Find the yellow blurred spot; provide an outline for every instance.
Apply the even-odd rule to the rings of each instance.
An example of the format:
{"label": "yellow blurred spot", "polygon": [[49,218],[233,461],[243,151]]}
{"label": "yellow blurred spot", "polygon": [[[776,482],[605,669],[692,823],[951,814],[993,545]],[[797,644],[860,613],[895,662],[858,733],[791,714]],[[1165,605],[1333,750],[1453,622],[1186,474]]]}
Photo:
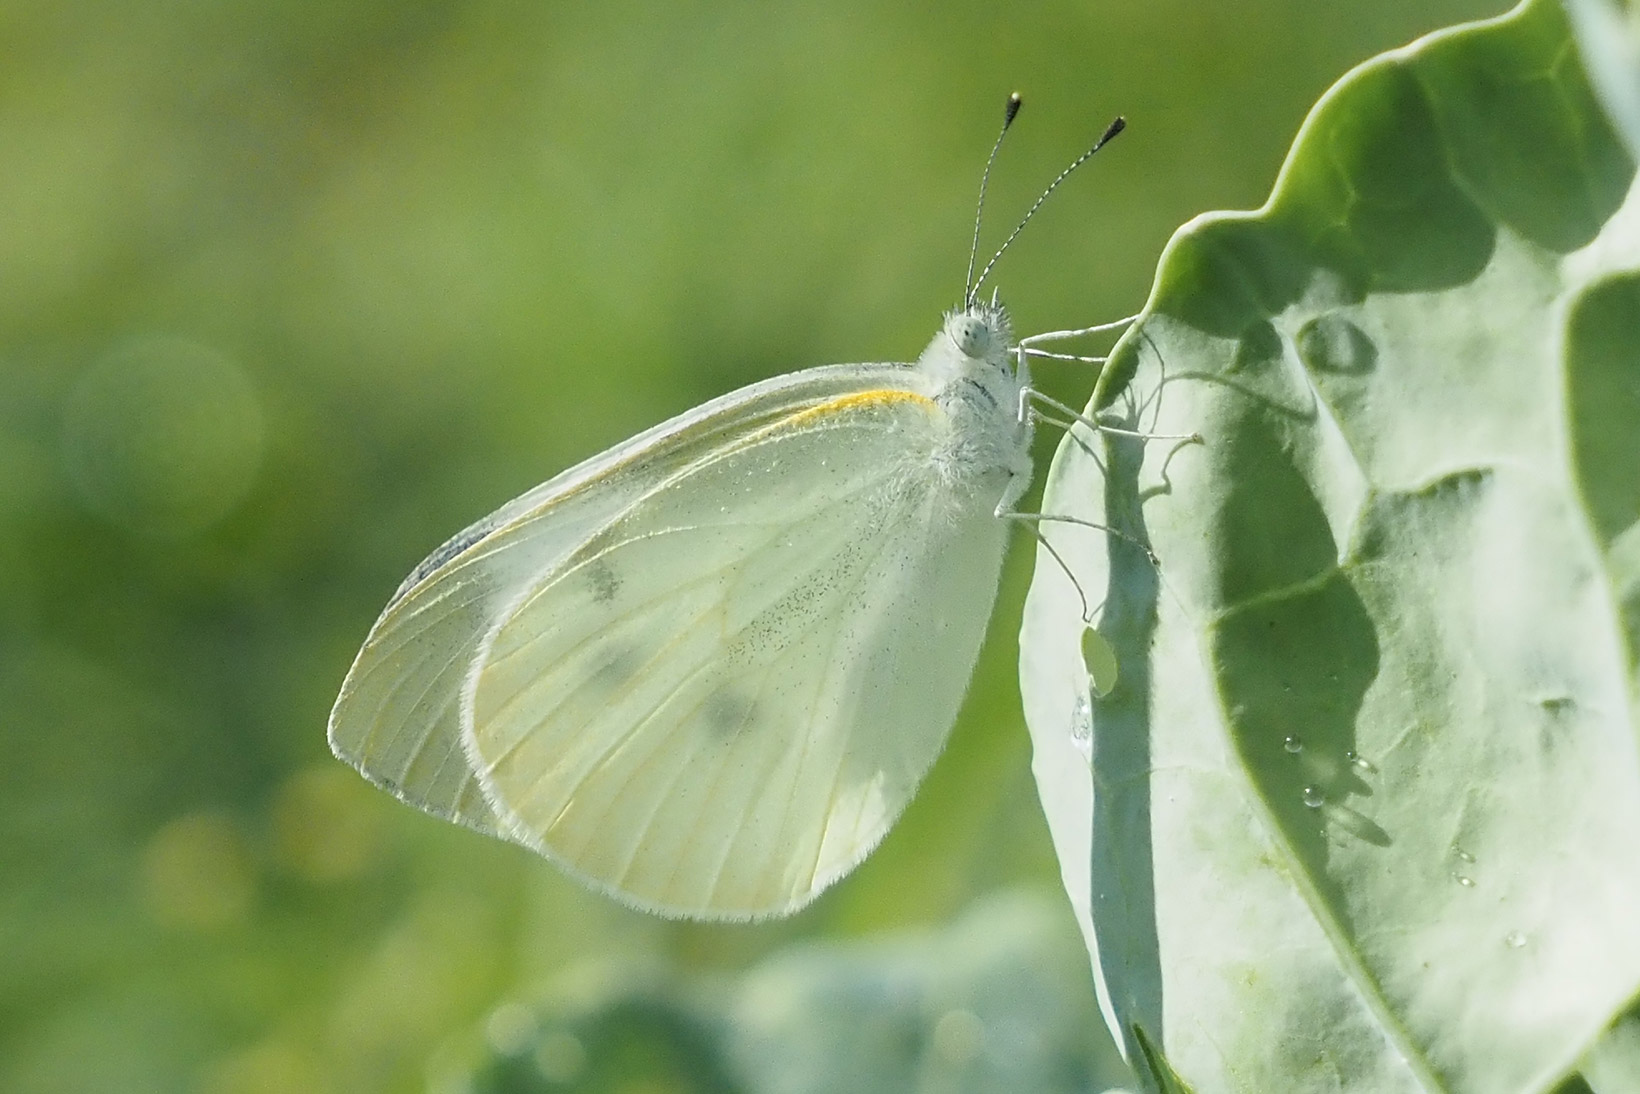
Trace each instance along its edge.
{"label": "yellow blurred spot", "polygon": [[376,792],[351,771],[335,764],[326,764],[297,773],[280,785],[271,808],[275,856],[282,867],[314,883],[334,882],[354,877],[378,859],[383,835],[382,814],[373,799]]}
{"label": "yellow blurred spot", "polygon": [[155,921],[168,926],[199,930],[221,929],[247,920],[255,899],[256,881],[254,865],[244,839],[231,817],[203,812],[187,815],[168,823],[153,836],[142,855],[141,882],[144,905]]}
{"label": "yellow blurred spot", "polygon": [[983,1050],[984,1026],[979,1017],[969,1010],[959,1008],[948,1011],[940,1017],[935,1026],[933,1037],[933,1049],[946,1060],[954,1064],[968,1064],[978,1058]]}
{"label": "yellow blurred spot", "polygon": [[328,1094],[332,1090],[320,1061],[309,1052],[293,1046],[268,1041],[230,1055],[209,1066],[202,1076],[198,1088],[199,1094]]}

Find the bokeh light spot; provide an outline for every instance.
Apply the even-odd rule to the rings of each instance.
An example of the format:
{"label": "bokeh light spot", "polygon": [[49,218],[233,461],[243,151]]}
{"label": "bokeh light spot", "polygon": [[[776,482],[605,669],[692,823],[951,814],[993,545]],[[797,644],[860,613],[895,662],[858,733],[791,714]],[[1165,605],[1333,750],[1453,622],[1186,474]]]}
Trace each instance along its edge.
{"label": "bokeh light spot", "polygon": [[534,1054],[534,1062],[537,1070],[543,1078],[550,1082],[561,1084],[570,1084],[576,1082],[584,1072],[588,1062],[586,1050],[580,1039],[566,1030],[556,1030],[546,1035],[541,1041]]}
{"label": "bokeh light spot", "polygon": [[155,921],[167,926],[195,930],[215,930],[239,924],[248,919],[256,897],[256,875],[250,852],[239,829],[228,816],[203,812],[186,815],[165,825],[150,840],[142,855],[141,876],[143,903]]}
{"label": "bokeh light spot", "polygon": [[518,1003],[505,1003],[492,1011],[485,1024],[486,1041],[496,1053],[503,1056],[516,1056],[525,1053],[534,1041],[537,1031],[537,1023],[533,1011],[528,1007]]}
{"label": "bokeh light spot", "polygon": [[281,866],[304,879],[316,883],[336,882],[355,877],[378,860],[383,836],[383,819],[374,788],[340,765],[329,763],[291,775],[277,790],[272,809],[275,856]]}
{"label": "bokeh light spot", "polygon": [[118,346],[86,370],[69,396],[64,422],[64,457],[68,474],[82,502],[95,513],[131,531],[164,537],[181,537],[200,532],[229,513],[251,487],[261,461],[265,428],[259,399],[242,369],[226,356],[200,344],[176,338],[142,338]]}

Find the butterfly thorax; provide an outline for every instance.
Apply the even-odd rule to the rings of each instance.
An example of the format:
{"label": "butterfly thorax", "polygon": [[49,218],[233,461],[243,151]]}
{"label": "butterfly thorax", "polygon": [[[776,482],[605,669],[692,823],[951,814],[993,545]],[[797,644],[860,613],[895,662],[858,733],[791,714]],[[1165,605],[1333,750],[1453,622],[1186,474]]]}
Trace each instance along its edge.
{"label": "butterfly thorax", "polygon": [[1016,354],[1010,321],[1004,308],[993,304],[979,304],[948,314],[942,328],[920,357],[916,366],[930,378],[934,399],[950,418],[950,447],[939,456],[942,468],[957,487],[995,493],[1006,507],[1028,486],[1032,468],[1029,451],[1031,434],[1029,420],[1020,420],[1021,393],[1030,381],[1023,362]]}

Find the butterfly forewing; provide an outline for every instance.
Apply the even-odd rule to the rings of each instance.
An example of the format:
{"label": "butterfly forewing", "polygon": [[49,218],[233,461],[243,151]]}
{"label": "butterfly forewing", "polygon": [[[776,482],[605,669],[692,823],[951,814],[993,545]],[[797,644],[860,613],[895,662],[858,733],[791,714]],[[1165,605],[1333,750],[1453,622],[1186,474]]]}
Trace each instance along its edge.
{"label": "butterfly forewing", "polygon": [[991,516],[997,492],[953,486],[934,459],[949,439],[949,419],[927,398],[901,390],[852,392],[752,431],[675,475],[589,536],[501,614],[475,661],[464,711],[467,755],[505,829],[591,881],[645,909],[729,919],[779,913],[801,906],[870,851],[906,804],[949,733],[981,640],[1003,550],[1003,525]]}
{"label": "butterfly forewing", "polygon": [[375,624],[346,679],[329,721],[331,749],[370,779],[412,805],[492,834],[508,835],[476,784],[461,742],[460,695],[480,645],[503,611],[623,512],[701,458],[773,422],[859,390],[863,382],[890,388],[915,381],[908,366],[854,366],[813,369],[761,383],[724,397],[636,437],[524,494],[447,542],[413,571]]}

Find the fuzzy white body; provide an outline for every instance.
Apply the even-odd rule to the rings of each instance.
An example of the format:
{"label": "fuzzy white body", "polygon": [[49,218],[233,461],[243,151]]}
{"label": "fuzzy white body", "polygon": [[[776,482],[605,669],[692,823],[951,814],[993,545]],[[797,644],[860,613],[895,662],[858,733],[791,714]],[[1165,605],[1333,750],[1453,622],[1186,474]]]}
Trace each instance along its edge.
{"label": "fuzzy white body", "polygon": [[[939,457],[953,479],[975,476],[986,478],[1002,472],[1008,479],[992,510],[1008,510],[1028,486],[1033,469],[1030,456],[1031,418],[1021,413],[1021,395],[1029,385],[1028,367],[1022,356],[1015,355],[1012,329],[1002,308],[977,306],[948,316],[942,330],[920,356],[916,367],[933,383],[935,402],[948,414],[952,447]],[[983,498],[985,486],[976,481],[974,491]]]}
{"label": "fuzzy white body", "polygon": [[1023,377],[1003,310],[980,305],[952,315],[915,365],[849,365],[807,370],[746,388],[637,437],[526,494],[453,539],[414,571],[376,623],[343,687],[329,726],[333,749],[378,784],[425,810],[522,843],[630,904],[667,914],[736,919],[788,913],[805,904],[870,852],[907,803],[950,732],[985,632],[1007,542],[1007,522],[998,519],[1030,482],[1029,423],[1019,414]]}

